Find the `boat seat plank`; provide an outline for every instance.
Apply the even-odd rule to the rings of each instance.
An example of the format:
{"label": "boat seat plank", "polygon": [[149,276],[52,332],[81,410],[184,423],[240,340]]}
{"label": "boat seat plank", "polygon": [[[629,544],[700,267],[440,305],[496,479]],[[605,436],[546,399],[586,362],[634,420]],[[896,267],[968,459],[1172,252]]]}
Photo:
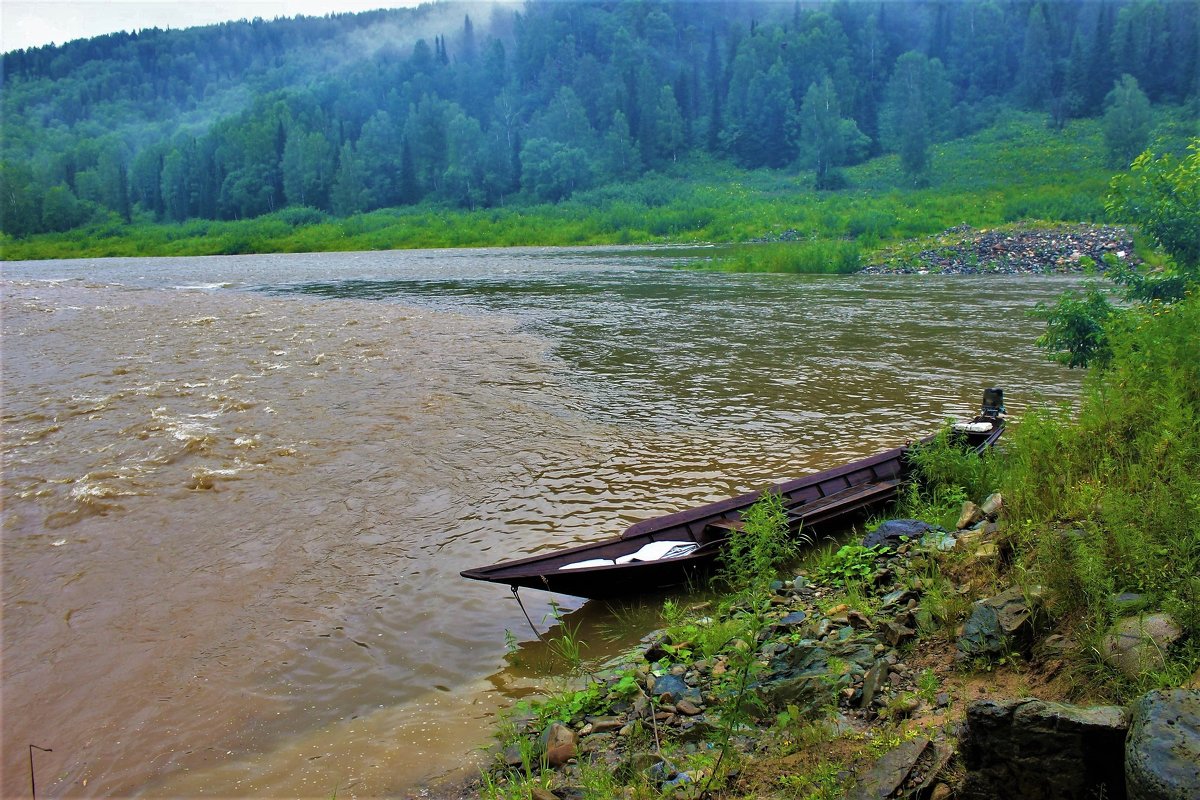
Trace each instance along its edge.
{"label": "boat seat plank", "polygon": [[789,511],[789,523],[794,524],[802,522],[812,524],[828,516],[831,512],[837,514],[887,499],[897,494],[901,481],[897,480],[886,480],[852,487],[812,502],[800,505]]}
{"label": "boat seat plank", "polygon": [[[871,483],[860,484],[814,500],[795,504],[787,508],[789,526],[794,526],[801,523],[813,523],[819,521],[830,513],[839,513],[880,501],[896,494],[900,484],[900,480],[888,480]],[[726,517],[709,522],[707,528],[733,533],[744,529],[744,521],[736,517]]]}
{"label": "boat seat plank", "polygon": [[740,532],[744,527],[744,522],[741,518],[728,517],[711,521],[707,524],[706,529],[714,529],[719,531],[732,532]]}

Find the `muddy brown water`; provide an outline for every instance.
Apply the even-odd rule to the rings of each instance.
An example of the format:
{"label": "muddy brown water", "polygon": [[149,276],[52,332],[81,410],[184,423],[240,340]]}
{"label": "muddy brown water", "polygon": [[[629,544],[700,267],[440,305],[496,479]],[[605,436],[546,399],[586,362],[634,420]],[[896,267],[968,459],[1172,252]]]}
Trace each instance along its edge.
{"label": "muddy brown water", "polygon": [[[1032,345],[1039,326],[1025,311],[1075,282],[1059,277],[745,276],[665,269],[670,251],[524,249],[12,263],[3,266],[3,796],[29,794],[29,743],[54,750],[34,753],[40,796],[411,796],[436,779],[471,773],[499,710],[535,688],[543,654],[507,589],[461,580],[458,570],[613,535],[634,521],[841,463],[928,432],[945,418],[971,413],[985,385],[1004,386],[1012,412],[1076,396],[1079,376],[1044,361]],[[614,652],[652,626],[660,598],[612,607],[559,597],[596,658]],[[523,593],[530,615],[544,630],[549,597]],[[505,630],[518,638],[525,658],[506,657]]]}

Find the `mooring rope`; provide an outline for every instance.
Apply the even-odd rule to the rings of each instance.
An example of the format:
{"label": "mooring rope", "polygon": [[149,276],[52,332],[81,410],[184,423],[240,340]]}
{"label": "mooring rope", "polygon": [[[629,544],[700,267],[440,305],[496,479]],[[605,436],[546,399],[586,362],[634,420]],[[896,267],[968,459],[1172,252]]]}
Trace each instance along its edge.
{"label": "mooring rope", "polygon": [[531,629],[537,638],[545,644],[545,640],[532,621],[519,595],[519,587],[511,584],[510,588],[514,597],[518,603]]}

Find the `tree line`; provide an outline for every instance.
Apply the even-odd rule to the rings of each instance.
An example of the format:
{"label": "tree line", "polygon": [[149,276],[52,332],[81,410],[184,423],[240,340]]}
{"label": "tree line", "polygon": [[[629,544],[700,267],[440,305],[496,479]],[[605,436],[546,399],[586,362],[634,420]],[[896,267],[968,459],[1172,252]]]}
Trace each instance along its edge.
{"label": "tree line", "polygon": [[296,206],[320,217],[430,201],[466,208],[564,200],[577,190],[624,181],[696,156],[729,160],[744,168],[811,169],[817,189],[835,189],[845,183],[838,168],[884,152],[896,152],[909,179],[919,184],[928,171],[932,143],[988,126],[1006,107],[1043,111],[1051,125],[1104,113],[1114,159],[1126,162],[1146,145],[1149,103],[1196,103],[1200,92],[1200,3],[1159,1],[831,3],[814,6],[757,2],[533,2],[480,14],[480,6],[433,5],[416,9],[236,23],[184,30],[122,34],[3,54],[3,144],[0,150],[0,228],[10,236],[61,230],[105,220],[246,219]]}

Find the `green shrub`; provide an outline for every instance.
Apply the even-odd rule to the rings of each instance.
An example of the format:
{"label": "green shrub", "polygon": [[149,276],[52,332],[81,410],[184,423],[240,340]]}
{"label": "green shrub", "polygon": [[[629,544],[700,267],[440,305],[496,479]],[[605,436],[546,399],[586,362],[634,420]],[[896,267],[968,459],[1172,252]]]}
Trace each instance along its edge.
{"label": "green shrub", "polygon": [[771,492],[767,492],[742,514],[743,529],[732,534],[722,553],[722,564],[717,576],[718,581],[734,592],[749,592],[760,591],[775,578],[778,569],[795,554],[795,545],[789,535],[787,516],[781,495]]}

